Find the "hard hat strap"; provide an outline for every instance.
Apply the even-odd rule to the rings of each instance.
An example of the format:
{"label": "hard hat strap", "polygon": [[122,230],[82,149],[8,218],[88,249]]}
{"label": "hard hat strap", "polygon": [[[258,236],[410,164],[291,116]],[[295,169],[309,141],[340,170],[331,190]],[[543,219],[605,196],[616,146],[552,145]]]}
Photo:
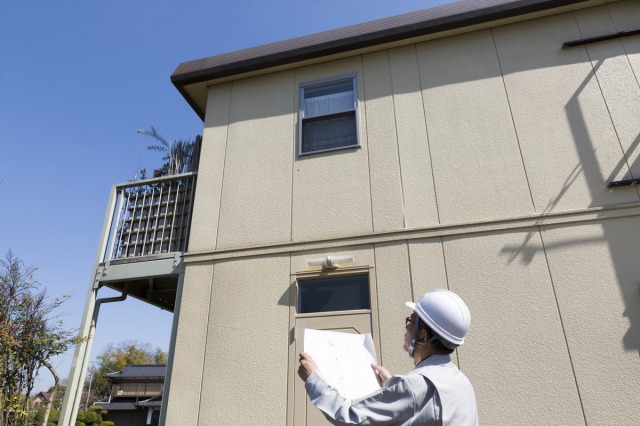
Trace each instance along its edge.
{"label": "hard hat strap", "polygon": [[[426,345],[435,340],[440,340],[446,347],[450,347],[446,344],[453,345],[449,342],[445,342],[436,333],[430,338],[426,342],[422,342],[418,341],[419,331],[419,325],[421,320],[419,316],[417,316],[414,326],[414,336],[409,346],[409,350],[408,352],[410,357],[413,358],[414,351],[416,345],[422,345],[420,346]],[[454,345],[454,349],[455,347],[458,345]]]}
{"label": "hard hat strap", "polygon": [[416,316],[416,320],[414,324],[414,336],[409,346],[409,350],[408,353],[411,358],[413,358],[413,356],[415,349],[416,344],[420,344],[417,339],[419,334],[419,325],[421,320],[419,316],[417,314]]}

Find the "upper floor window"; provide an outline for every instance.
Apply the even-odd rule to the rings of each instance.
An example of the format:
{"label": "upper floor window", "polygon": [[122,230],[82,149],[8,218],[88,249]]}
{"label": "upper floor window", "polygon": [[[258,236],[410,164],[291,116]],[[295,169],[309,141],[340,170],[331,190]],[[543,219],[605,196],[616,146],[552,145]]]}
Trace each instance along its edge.
{"label": "upper floor window", "polygon": [[356,76],[346,76],[301,85],[299,120],[299,144],[298,151],[299,155],[303,155],[359,146],[357,109],[358,101]]}

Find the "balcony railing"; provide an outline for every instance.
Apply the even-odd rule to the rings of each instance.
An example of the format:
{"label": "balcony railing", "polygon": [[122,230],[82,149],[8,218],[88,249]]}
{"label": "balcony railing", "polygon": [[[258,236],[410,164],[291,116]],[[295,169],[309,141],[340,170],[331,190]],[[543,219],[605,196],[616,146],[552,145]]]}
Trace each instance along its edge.
{"label": "balcony railing", "polygon": [[108,246],[104,261],[138,258],[142,260],[143,257],[185,251],[187,247],[197,172],[183,174],[132,182],[116,186],[116,195],[115,206],[112,213],[112,223]]}

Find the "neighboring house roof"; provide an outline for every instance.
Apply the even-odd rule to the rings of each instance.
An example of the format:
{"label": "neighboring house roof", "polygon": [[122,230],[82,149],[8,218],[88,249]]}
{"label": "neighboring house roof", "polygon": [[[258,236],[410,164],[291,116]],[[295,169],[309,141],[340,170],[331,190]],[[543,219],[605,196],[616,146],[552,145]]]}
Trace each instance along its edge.
{"label": "neighboring house roof", "polygon": [[592,0],[466,0],[436,7],[296,38],[187,62],[180,64],[171,77],[172,82],[203,121],[206,105],[206,82],[212,80],[289,64],[293,63],[399,41],[427,35],[548,10],[560,7],[590,2]]}
{"label": "neighboring house roof", "polygon": [[162,394],[160,394],[156,396],[143,401],[138,402],[136,405],[139,407],[160,407],[162,403]]}
{"label": "neighboring house roof", "polygon": [[36,398],[40,397],[45,401],[49,401],[50,397],[50,394],[47,392],[40,392],[34,397]]}
{"label": "neighboring house roof", "polygon": [[137,409],[135,399],[119,399],[118,402],[98,401],[93,404],[99,406],[108,411],[128,411]]}
{"label": "neighboring house roof", "polygon": [[162,403],[162,393],[151,398],[142,401],[136,402],[134,398],[119,398],[111,402],[107,401],[98,401],[93,404],[99,406],[108,411],[129,411],[141,408],[160,407]]}
{"label": "neighboring house roof", "polygon": [[142,365],[127,365],[122,371],[110,373],[106,375],[107,378],[114,379],[122,378],[131,379],[165,378],[166,372],[166,365],[162,364],[144,364]]}

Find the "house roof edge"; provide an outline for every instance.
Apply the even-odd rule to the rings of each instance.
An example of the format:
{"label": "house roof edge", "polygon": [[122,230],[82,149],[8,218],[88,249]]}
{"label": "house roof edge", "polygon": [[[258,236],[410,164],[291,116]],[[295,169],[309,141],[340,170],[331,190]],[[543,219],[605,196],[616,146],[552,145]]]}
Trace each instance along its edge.
{"label": "house roof edge", "polygon": [[204,120],[204,105],[199,105],[186,89],[187,86],[236,75],[289,64],[324,56],[332,55],[412,38],[470,26],[582,3],[592,3],[592,0],[466,0],[426,9],[286,40],[181,63],[171,76],[171,81],[197,114]]}

